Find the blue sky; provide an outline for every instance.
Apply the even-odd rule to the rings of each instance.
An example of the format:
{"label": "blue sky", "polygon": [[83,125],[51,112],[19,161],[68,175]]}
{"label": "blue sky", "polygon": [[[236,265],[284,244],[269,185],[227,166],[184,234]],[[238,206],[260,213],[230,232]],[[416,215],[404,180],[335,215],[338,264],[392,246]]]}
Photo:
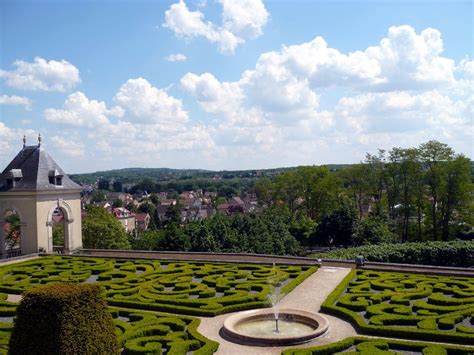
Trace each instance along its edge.
{"label": "blue sky", "polygon": [[0,166],[5,166],[20,148],[23,134],[32,145],[40,131],[45,146],[65,170],[72,173],[136,166],[157,167],[225,169],[263,168],[312,164],[359,162],[367,153],[383,148],[416,146],[430,139],[436,139],[473,158],[473,1],[263,1],[258,0],[92,1],[43,1],[1,0],[0,5]]}

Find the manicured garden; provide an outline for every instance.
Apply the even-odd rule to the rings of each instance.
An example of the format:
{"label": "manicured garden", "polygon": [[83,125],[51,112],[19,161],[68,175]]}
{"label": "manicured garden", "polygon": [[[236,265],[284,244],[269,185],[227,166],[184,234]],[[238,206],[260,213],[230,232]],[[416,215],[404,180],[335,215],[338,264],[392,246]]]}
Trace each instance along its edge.
{"label": "manicured garden", "polygon": [[[113,319],[119,349],[125,354],[161,353],[170,354],[213,354],[220,345],[198,333],[199,319],[190,316],[212,316],[247,309],[269,307],[269,294],[285,295],[317,270],[315,266],[297,266],[164,261],[160,260],[138,260],[61,256],[46,256],[29,261],[0,267],[0,353],[7,352],[17,304],[7,301],[7,294],[19,294],[38,285],[61,283],[94,283],[102,286]],[[474,342],[474,278],[456,277],[362,270],[352,270],[320,307],[322,312],[338,316],[352,322],[361,333],[384,337],[375,338],[351,337],[323,347],[285,350],[283,354],[326,354],[338,352],[372,354],[402,351],[417,354],[468,354],[474,351],[471,347],[414,342],[409,339],[458,344],[470,344]]]}
{"label": "manicured garden", "polygon": [[341,353],[348,354],[379,355],[398,354],[402,353],[430,355],[446,355],[450,354],[463,355],[467,355],[472,354],[474,348],[470,347],[420,342],[406,341],[380,338],[350,337],[334,343],[317,347],[302,349],[290,349],[283,351],[282,355],[308,355]]}
{"label": "manicured garden", "polygon": [[48,256],[31,261],[0,268],[0,292],[19,294],[36,285],[57,282],[97,282],[106,290],[106,298],[109,305],[191,315],[212,316],[229,312],[269,306],[268,296],[276,288],[282,296],[289,292],[307,277],[316,271],[316,267],[304,266],[295,266],[211,263],[175,262],[167,262],[155,260],[136,260]]}
{"label": "manicured garden", "polygon": [[378,272],[366,270],[353,270],[325,301],[320,310],[344,318],[352,322],[360,332],[374,335],[401,338],[407,338],[472,344],[474,340],[474,278],[464,277],[453,277],[387,272]]}
{"label": "manicured garden", "polygon": [[0,352],[7,351],[17,304],[6,301],[8,294],[19,294],[37,285],[60,283],[96,283],[102,286],[115,324],[119,347],[126,354],[152,353],[183,354],[191,352],[195,354],[211,354],[217,349],[218,344],[197,333],[198,319],[186,316],[146,312],[142,310],[164,311],[192,315],[210,316],[238,310],[270,306],[268,295],[274,292],[283,295],[289,292],[307,277],[316,271],[316,267],[242,264],[177,262],[171,262],[152,260],[134,260],[57,256],[48,256],[0,268],[0,302]]}

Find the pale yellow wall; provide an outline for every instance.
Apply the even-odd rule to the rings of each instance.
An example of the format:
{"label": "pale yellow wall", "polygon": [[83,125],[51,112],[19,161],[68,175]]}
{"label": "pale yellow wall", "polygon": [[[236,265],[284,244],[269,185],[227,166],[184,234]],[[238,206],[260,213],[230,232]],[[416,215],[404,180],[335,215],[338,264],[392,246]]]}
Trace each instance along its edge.
{"label": "pale yellow wall", "polygon": [[2,214],[8,209],[15,209],[20,216],[22,224],[21,235],[21,246],[22,254],[26,254],[37,253],[41,247],[47,252],[53,252],[52,247],[52,230],[51,219],[52,213],[57,206],[61,207],[65,213],[66,222],[65,225],[68,230],[64,235],[69,236],[69,242],[64,243],[70,251],[82,248],[81,207],[79,192],[66,192],[60,191],[31,193],[0,193],[0,222],[3,222],[4,215]]}

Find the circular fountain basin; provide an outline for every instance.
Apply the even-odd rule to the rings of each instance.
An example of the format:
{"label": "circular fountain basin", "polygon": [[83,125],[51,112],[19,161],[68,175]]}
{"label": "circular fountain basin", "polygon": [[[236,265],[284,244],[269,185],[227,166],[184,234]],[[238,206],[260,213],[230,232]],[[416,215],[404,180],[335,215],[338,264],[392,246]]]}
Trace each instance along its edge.
{"label": "circular fountain basin", "polygon": [[290,309],[282,309],[278,310],[278,333],[276,330],[276,324],[274,310],[270,309],[260,309],[240,312],[231,316],[225,320],[222,330],[223,335],[230,340],[238,343],[256,345],[269,346],[277,346],[303,343],[309,341],[326,333],[329,327],[329,324],[326,318],[319,314],[300,310]]}

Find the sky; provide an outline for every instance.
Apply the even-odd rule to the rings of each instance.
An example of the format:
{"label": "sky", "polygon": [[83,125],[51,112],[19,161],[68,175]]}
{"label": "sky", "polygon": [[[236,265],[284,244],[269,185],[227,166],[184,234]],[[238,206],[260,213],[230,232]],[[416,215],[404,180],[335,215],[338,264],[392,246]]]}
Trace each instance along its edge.
{"label": "sky", "polygon": [[188,0],[159,1],[145,0],[77,0],[0,0],[0,171],[19,152],[24,134],[28,145],[36,145],[39,132],[42,137],[42,145],[68,174],[131,167],[193,168],[219,170],[256,169],[304,165],[359,162],[368,154],[383,149],[415,147],[432,139],[448,144],[457,152],[473,158],[473,106],[474,100],[473,21],[473,1],[418,1]]}

